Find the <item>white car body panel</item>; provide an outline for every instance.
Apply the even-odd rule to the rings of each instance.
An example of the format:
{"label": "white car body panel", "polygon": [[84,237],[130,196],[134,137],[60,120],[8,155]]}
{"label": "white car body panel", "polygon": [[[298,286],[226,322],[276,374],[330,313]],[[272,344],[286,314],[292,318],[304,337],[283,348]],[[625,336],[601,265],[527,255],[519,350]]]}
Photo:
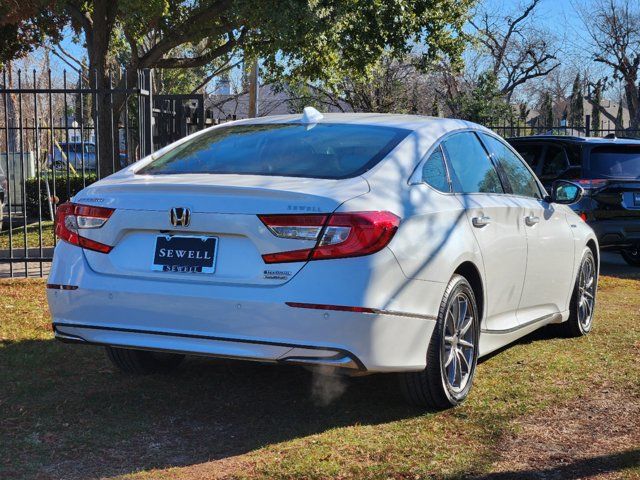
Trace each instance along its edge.
{"label": "white car body panel", "polygon": [[[75,203],[115,208],[115,212],[102,228],[84,231],[83,236],[115,247],[108,255],[61,242],[57,245],[48,282],[54,286],[74,286],[72,290],[49,288],[48,298],[56,334],[61,339],[108,345],[264,361],[327,364],[375,372],[410,371],[425,369],[427,349],[447,283],[461,264],[473,265],[482,281],[482,313],[480,355],[485,355],[548,323],[565,321],[578,265],[587,241],[598,247],[593,231],[567,207],[510,195],[444,194],[423,183],[418,173],[421,163],[443,137],[457,131],[489,131],[466,121],[409,116],[366,114],[327,114],[321,122],[395,126],[412,132],[378,164],[360,176],[339,180],[241,175],[184,174],[180,175],[138,175],[134,173],[169,150],[208,131],[198,132],[81,191],[74,199]],[[276,238],[258,218],[258,214],[320,213],[388,210],[402,219],[391,242],[379,252],[361,257],[267,265],[260,258],[265,253],[314,247],[315,241]],[[216,236],[219,240],[215,275],[151,271],[154,241],[161,232]],[[188,228],[170,226],[168,211],[176,206],[190,208],[193,218]],[[211,128],[225,128],[230,125],[300,122],[299,114],[240,121]],[[291,307],[286,303],[363,307],[373,310],[367,313]],[[490,216],[492,221],[482,229],[473,227],[473,217]],[[542,220],[532,228],[524,224],[526,215],[536,215]]]}

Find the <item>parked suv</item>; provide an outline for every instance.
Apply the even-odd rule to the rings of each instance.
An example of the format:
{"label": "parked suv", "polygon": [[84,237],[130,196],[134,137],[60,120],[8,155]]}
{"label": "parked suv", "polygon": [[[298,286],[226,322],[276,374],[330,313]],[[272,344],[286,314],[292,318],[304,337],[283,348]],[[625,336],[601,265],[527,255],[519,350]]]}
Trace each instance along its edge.
{"label": "parked suv", "polygon": [[640,141],[620,138],[589,138],[562,136],[532,136],[528,137],[512,138],[508,140],[529,164],[549,192],[552,183],[557,180],[573,180],[585,189],[586,194],[583,199],[572,207],[594,230],[597,234],[601,249],[619,251],[627,263],[634,266],[640,266]]}
{"label": "parked suv", "polygon": [[[58,170],[67,170],[67,160],[72,167],[78,172],[82,171],[84,161],[84,170],[87,171],[95,172],[96,168],[96,144],[93,142],[71,142],[67,143],[60,143],[58,147],[54,148],[54,152],[52,160],[53,166]],[[127,153],[121,152],[117,155],[120,163],[120,168],[124,168],[128,163]]]}

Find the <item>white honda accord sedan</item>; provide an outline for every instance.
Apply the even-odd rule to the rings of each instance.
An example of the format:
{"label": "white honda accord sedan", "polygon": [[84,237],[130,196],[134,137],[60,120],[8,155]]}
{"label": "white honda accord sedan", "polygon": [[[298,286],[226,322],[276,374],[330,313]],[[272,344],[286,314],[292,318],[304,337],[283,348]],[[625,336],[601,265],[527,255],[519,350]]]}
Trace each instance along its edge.
{"label": "white honda accord sedan", "polygon": [[59,340],[105,346],[112,363],[126,372],[147,373],[171,369],[188,354],[279,363],[335,367],[351,373],[395,372],[410,402],[432,408],[445,408],[463,402],[471,387],[478,359],[547,324],[558,323],[567,335],[580,336],[591,330],[599,265],[597,240],[591,229],[567,206],[583,195],[580,186],[560,180],[548,194],[518,154],[496,134],[478,125],[460,120],[381,114],[325,114],[306,108],[304,114],[237,121],[198,132],[90,186],[57,209],[56,235],[62,240],[57,245],[47,287],[55,334]]}

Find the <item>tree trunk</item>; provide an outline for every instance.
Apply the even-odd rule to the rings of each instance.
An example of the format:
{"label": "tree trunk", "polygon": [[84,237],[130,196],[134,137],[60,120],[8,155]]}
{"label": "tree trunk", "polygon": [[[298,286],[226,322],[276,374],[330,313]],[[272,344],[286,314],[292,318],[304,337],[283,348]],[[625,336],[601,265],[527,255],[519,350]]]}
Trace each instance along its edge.
{"label": "tree trunk", "polygon": [[[15,94],[11,93],[5,97],[7,103],[6,107],[9,124],[7,127],[19,127],[16,112],[16,107]],[[6,146],[8,152],[18,152],[18,132],[17,128],[8,128],[8,134],[7,138],[8,142]],[[7,73],[7,84],[11,89],[13,86],[13,72],[12,63],[8,62],[6,69]]]}
{"label": "tree trunk", "polygon": [[637,84],[637,82],[633,82],[628,84],[626,89],[627,105],[629,112],[630,120],[629,129],[634,130],[637,132],[640,127],[640,89]]}
{"label": "tree trunk", "polygon": [[92,107],[92,115],[98,122],[95,126],[97,153],[97,172],[100,179],[113,173],[119,168],[117,130],[117,116],[114,120],[114,110],[111,105],[108,60],[109,43],[114,24],[117,1],[94,0],[93,21],[88,31],[85,29],[89,62],[89,69],[93,86],[97,90],[96,100]]}

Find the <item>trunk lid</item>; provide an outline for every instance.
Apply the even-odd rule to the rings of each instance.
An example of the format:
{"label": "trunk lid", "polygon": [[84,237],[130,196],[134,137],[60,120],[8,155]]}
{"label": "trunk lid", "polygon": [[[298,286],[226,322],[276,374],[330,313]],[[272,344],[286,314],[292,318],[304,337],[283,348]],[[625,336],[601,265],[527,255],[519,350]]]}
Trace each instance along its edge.
{"label": "trunk lid", "polygon": [[[332,213],[342,202],[369,192],[368,183],[361,177],[337,180],[239,175],[192,174],[143,176],[118,174],[103,180],[83,190],[73,199],[77,203],[113,208],[115,212],[102,228],[82,230],[82,236],[115,247],[107,255],[85,249],[85,256],[91,268],[100,273],[149,279],[244,285],[275,285],[285,283],[302,268],[305,262],[290,263],[281,265],[266,265],[261,258],[264,253],[309,248],[316,242],[278,238],[265,227],[257,215],[284,213],[299,214]],[[193,273],[152,270],[157,238],[176,237],[216,237],[214,273]],[[190,209],[189,226],[173,226],[170,213],[173,208]]]}

